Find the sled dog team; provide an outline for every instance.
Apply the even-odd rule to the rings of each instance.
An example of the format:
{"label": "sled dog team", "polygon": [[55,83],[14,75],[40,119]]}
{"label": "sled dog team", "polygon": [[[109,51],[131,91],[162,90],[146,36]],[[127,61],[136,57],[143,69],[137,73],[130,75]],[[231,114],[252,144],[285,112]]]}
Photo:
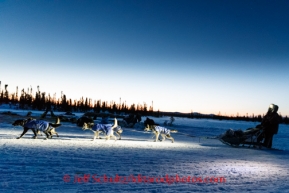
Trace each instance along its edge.
{"label": "sled dog team", "polygon": [[[23,130],[22,134],[16,139],[20,139],[30,128],[32,130],[34,134],[33,138],[36,139],[38,134],[39,135],[40,135],[42,131],[46,136],[45,140],[46,139],[51,138],[55,134],[58,138],[59,136],[57,132],[56,133],[56,128],[61,127],[60,120],[57,116],[56,122],[55,123],[51,123],[46,121],[33,119],[31,118],[25,119],[21,119],[14,121],[13,126],[23,126]],[[91,130],[94,134],[93,142],[96,138],[99,139],[99,135],[102,134],[104,135],[106,140],[108,140],[112,137],[115,141],[118,138],[113,134],[115,133],[117,134],[119,138],[118,137],[119,141],[121,139],[121,135],[123,131],[120,125],[119,127],[118,124],[116,117],[114,120],[114,124],[84,123],[82,127],[82,130]],[[174,143],[174,139],[171,135],[170,133],[175,133],[178,131],[176,130],[170,130],[164,127],[163,127],[156,125],[146,124],[144,131],[150,131],[154,133],[155,137],[155,142],[158,141],[159,135],[163,136],[161,141],[163,141],[167,138],[171,140],[173,144]]]}

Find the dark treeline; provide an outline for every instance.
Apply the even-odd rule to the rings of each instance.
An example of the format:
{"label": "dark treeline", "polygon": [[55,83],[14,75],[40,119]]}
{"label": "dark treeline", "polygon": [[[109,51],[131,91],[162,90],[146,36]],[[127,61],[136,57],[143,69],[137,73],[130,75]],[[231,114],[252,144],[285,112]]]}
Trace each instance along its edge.
{"label": "dark treeline", "polygon": [[[169,116],[182,117],[200,119],[210,119],[223,120],[227,120],[244,121],[261,122],[264,116],[265,115],[260,115],[254,116],[253,114],[250,118],[250,116],[227,116],[210,114],[210,115],[203,114],[197,113],[187,113],[169,112],[158,112],[154,114],[158,114],[157,115],[161,114],[161,116]],[[280,123],[282,123],[289,124],[289,120],[287,116],[284,117],[280,116]]]}
{"label": "dark treeline", "polygon": [[[1,90],[1,80],[0,83],[0,105],[4,103],[5,104],[16,105],[20,109],[27,109],[48,111],[50,110],[54,111],[75,112],[84,112],[92,111],[96,113],[105,112],[120,114],[121,113],[129,114],[138,113],[144,116],[153,116],[158,117],[165,116],[184,117],[189,118],[204,119],[231,120],[250,121],[257,122],[261,122],[264,115],[240,116],[230,116],[216,115],[212,114],[208,115],[197,113],[187,113],[169,112],[153,111],[153,106],[147,107],[146,103],[137,105],[133,104],[129,106],[125,103],[118,103],[114,101],[106,102],[108,101],[94,100],[82,97],[81,99],[77,100],[67,99],[65,94],[61,93],[61,97],[57,99],[55,93],[53,96],[40,91],[39,87],[38,85],[37,90],[33,96],[33,88],[28,88],[26,92],[23,88],[18,97],[18,87],[16,87],[16,92],[10,94],[7,88],[9,85],[5,85],[4,89]],[[283,117],[281,115],[280,119],[281,123],[289,124],[289,120],[287,116]]]}
{"label": "dark treeline", "polygon": [[[18,87],[16,88],[16,92],[10,94],[7,88],[8,86],[6,84],[4,90],[0,91],[0,104],[6,103],[4,104],[16,105],[20,109],[27,109],[48,111],[49,110],[55,111],[76,112],[84,112],[93,111],[96,113],[104,112],[115,113],[120,113],[122,112],[127,114],[132,113],[139,113],[144,116],[144,115],[151,116],[153,112],[153,108],[151,105],[148,109],[146,103],[137,105],[133,104],[129,106],[125,103],[117,103],[114,101],[109,102],[105,101],[88,99],[83,97],[77,100],[68,99],[65,94],[61,93],[61,97],[56,99],[56,94],[52,95],[40,91],[39,87],[38,85],[37,90],[34,95],[32,88],[28,88],[26,92],[23,88],[18,97]],[[0,89],[1,87],[1,81],[0,83]]]}

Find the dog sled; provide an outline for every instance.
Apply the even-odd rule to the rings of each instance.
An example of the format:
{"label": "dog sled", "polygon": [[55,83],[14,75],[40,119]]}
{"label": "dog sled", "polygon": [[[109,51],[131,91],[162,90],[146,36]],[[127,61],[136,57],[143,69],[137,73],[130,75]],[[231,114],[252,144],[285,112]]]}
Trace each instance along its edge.
{"label": "dog sled", "polygon": [[230,146],[235,147],[249,147],[247,148],[253,147],[262,148],[262,143],[264,130],[260,127],[255,127],[257,128],[249,128],[244,131],[242,130],[236,130],[230,129],[228,130],[223,134],[219,136],[219,140],[223,143]]}

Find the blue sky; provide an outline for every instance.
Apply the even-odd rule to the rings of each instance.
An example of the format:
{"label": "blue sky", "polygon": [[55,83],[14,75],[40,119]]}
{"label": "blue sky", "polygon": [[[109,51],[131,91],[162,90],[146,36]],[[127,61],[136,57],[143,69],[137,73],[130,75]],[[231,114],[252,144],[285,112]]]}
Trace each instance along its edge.
{"label": "blue sky", "polygon": [[169,111],[210,113],[227,115],[264,114],[271,102],[277,104],[282,115],[289,115],[288,89],[289,51],[289,2],[284,0],[275,1],[259,0],[232,1],[228,0],[170,1],[145,0],[141,1],[2,1],[0,3],[0,78],[2,90],[6,83],[10,92],[18,87],[25,90],[31,86],[35,91],[38,85],[41,91],[60,97],[61,91],[69,98],[79,99],[83,96],[94,100],[111,101],[124,101],[128,104],[153,104],[154,110]]}

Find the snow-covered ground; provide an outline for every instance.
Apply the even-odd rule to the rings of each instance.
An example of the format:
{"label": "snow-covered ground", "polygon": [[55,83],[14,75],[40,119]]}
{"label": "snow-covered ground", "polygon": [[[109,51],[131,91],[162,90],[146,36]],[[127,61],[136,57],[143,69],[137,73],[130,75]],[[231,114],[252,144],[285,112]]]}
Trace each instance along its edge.
{"label": "snow-covered ground", "polygon": [[[205,137],[213,137],[223,133],[228,129],[244,129],[256,126],[258,122],[225,121],[202,119],[175,118],[174,126],[167,128],[176,129],[180,132],[171,134],[175,139],[175,143],[171,143],[168,139],[163,142],[153,142],[153,135],[148,132],[144,132],[142,128],[125,128],[121,140],[115,140],[106,141],[102,139],[91,141],[94,134],[90,131],[84,131],[73,123],[63,122],[61,127],[57,128],[60,137],[47,140],[43,140],[45,136],[40,136],[36,139],[32,139],[32,131],[28,132],[22,139],[16,139],[24,130],[20,127],[11,126],[13,121],[22,117],[19,116],[10,116],[1,114],[4,111],[10,110],[22,116],[26,115],[28,111],[7,109],[0,109],[0,148],[1,153],[0,162],[0,192],[263,192],[288,192],[289,170],[289,147],[287,143],[289,136],[289,126],[281,124],[279,128],[279,133],[274,137],[273,146],[283,151],[240,148],[235,148],[225,145],[216,139],[209,139]],[[169,117],[156,118],[150,117],[162,125]],[[41,112],[33,111],[32,115],[40,116]]]}

